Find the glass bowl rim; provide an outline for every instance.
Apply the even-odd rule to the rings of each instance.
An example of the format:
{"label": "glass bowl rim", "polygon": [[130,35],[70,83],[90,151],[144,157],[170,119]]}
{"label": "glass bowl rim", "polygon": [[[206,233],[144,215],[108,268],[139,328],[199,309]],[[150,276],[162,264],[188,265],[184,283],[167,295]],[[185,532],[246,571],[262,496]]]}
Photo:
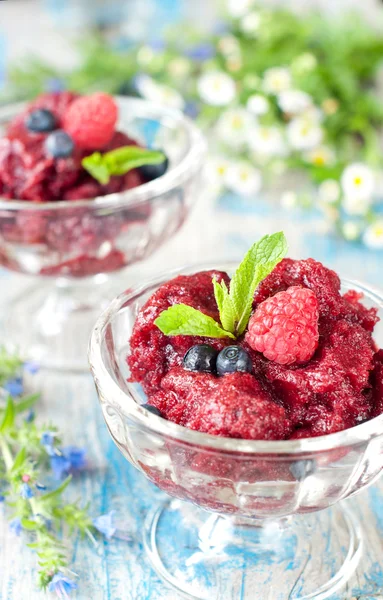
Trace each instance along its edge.
{"label": "glass bowl rim", "polygon": [[[192,430],[157,416],[143,408],[135,401],[133,392],[129,396],[115,381],[108,371],[102,358],[101,347],[104,330],[115,314],[128,302],[180,274],[191,274],[200,271],[215,270],[230,271],[239,265],[234,262],[217,263],[205,263],[169,270],[154,278],[127,290],[115,298],[97,320],[90,338],[88,356],[91,369],[95,379],[105,382],[105,386],[110,389],[113,400],[119,399],[118,408],[126,418],[132,420],[150,433],[163,435],[184,444],[214,451],[221,451],[233,454],[265,454],[292,455],[334,450],[345,446],[356,445],[371,439],[383,433],[383,414],[348,429],[325,435],[295,440],[280,440],[276,441],[227,438]],[[355,289],[371,299],[383,310],[383,292],[372,286],[347,278],[341,278],[341,284],[349,289]],[[124,409],[129,402],[129,410]]]}
{"label": "glass bowl rim", "polygon": [[[113,95],[118,102],[131,105],[133,110],[140,116],[152,119],[166,118],[171,119],[185,130],[190,141],[190,147],[187,153],[178,165],[169,168],[167,172],[161,177],[132,189],[88,199],[48,201],[39,203],[26,200],[4,199],[0,196],[0,209],[4,210],[53,211],[89,207],[100,208],[127,207],[134,206],[162,195],[181,185],[188,179],[190,172],[196,173],[203,165],[207,147],[205,139],[201,131],[190,118],[186,116],[179,110],[168,108],[141,98]],[[10,103],[0,108],[0,124],[11,118],[15,111],[20,112],[27,102]]]}

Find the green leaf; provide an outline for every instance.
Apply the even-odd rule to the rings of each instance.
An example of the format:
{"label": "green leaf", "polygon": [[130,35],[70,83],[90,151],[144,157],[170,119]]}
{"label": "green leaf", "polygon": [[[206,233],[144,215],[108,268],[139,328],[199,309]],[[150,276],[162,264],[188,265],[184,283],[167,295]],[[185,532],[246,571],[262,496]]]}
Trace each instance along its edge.
{"label": "green leaf", "polygon": [[237,334],[240,335],[244,332],[250,317],[255,290],[259,284],[275,267],[284,257],[287,252],[287,241],[282,231],[271,235],[266,235],[253,245],[247,253],[235,273],[231,281],[230,290],[230,294],[235,312]]}
{"label": "green leaf", "polygon": [[222,327],[227,331],[234,333],[235,331],[235,310],[227,287],[223,279],[219,284],[214,277],[213,280],[213,284],[215,297],[217,304],[219,310]]}
{"label": "green leaf", "polygon": [[0,425],[0,434],[4,433],[12,427],[14,423],[15,417],[15,406],[13,401],[11,397],[9,396],[8,398],[6,407],[1,424]]}
{"label": "green leaf", "polygon": [[164,162],[166,158],[163,152],[156,150],[151,150],[135,146],[125,146],[103,154],[96,152],[86,157],[82,161],[82,167],[92,175],[92,177],[104,185],[108,183],[111,176],[121,176],[133,169],[144,165],[153,164],[160,164]]}
{"label": "green leaf", "polygon": [[16,414],[18,414],[27,410],[33,406],[40,397],[40,394],[36,393],[37,394],[32,394],[23,398],[17,403],[15,405],[15,410]]}
{"label": "green leaf", "polygon": [[11,471],[13,473],[17,472],[22,466],[25,463],[27,455],[26,447],[22,447],[21,449],[16,456],[14,460],[14,462],[12,466]]}
{"label": "green leaf", "polygon": [[110,181],[110,175],[108,167],[104,162],[102,156],[98,151],[89,156],[85,157],[82,161],[82,165],[85,170],[88,171],[91,176],[104,186]]}
{"label": "green leaf", "polygon": [[172,336],[179,335],[188,335],[217,338],[222,338],[227,337],[234,338],[233,334],[222,329],[212,318],[189,306],[184,304],[176,304],[161,313],[153,323],[166,335]]}
{"label": "green leaf", "polygon": [[224,300],[225,296],[223,286],[217,281],[215,277],[214,277],[212,281],[216,303],[219,310],[220,316],[221,317],[223,310]]}
{"label": "green leaf", "polygon": [[21,524],[24,529],[31,531],[35,531],[41,527],[41,526],[38,522],[24,518],[21,519]]}
{"label": "green leaf", "polygon": [[41,502],[45,502],[50,501],[58,497],[62,494],[69,484],[72,478],[70,474],[63,482],[63,483],[54,490],[43,495],[39,498],[40,503]]}

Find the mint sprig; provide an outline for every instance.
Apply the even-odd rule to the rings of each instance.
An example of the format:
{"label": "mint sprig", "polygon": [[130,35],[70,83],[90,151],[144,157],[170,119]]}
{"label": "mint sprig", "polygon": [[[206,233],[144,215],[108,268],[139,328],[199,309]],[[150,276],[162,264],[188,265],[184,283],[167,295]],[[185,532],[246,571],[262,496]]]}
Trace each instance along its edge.
{"label": "mint sprig", "polygon": [[184,335],[218,338],[228,337],[234,339],[244,333],[251,315],[254,294],[257,287],[265,277],[271,273],[275,267],[285,256],[287,252],[287,241],[282,231],[274,234],[265,236],[253,244],[234,274],[229,289],[224,281],[218,282],[214,277],[212,283],[215,297],[220,316],[221,326],[210,317],[191,307],[184,304],[176,304],[161,313],[153,323],[167,336]]}
{"label": "mint sprig", "polygon": [[237,335],[241,335],[245,330],[251,314],[253,299],[255,291],[260,282],[267,276],[284,257],[287,252],[287,243],[283,232],[279,232],[272,235],[266,235],[253,245],[246,254],[243,260],[234,274],[230,284],[230,291],[220,312],[220,316],[221,322],[226,321],[228,314],[231,320],[231,315],[234,314],[234,324],[233,329],[228,329]]}
{"label": "mint sprig", "polygon": [[151,150],[135,146],[124,146],[105,153],[96,152],[82,159],[82,167],[95,179],[104,186],[109,182],[111,176],[121,176],[133,169],[145,165],[162,164],[166,159],[164,153],[158,150]]}
{"label": "mint sprig", "polygon": [[233,334],[222,329],[215,320],[201,312],[185,304],[176,304],[161,313],[155,321],[156,326],[164,333],[171,336],[182,335],[188,335],[218,338],[230,337],[234,338]]}

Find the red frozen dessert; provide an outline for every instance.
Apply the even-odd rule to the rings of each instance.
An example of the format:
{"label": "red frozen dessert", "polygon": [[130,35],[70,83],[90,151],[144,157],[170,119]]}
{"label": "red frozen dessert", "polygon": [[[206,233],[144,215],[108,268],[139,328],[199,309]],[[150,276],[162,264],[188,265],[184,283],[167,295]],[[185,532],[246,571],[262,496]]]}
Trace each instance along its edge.
{"label": "red frozen dessert", "polygon": [[[19,209],[14,213],[3,213],[0,222],[0,240],[14,244],[39,245],[57,254],[58,261],[41,270],[41,274],[69,274],[73,276],[82,276],[120,268],[126,264],[127,260],[123,253],[113,247],[113,243],[120,232],[138,221],[148,219],[148,210],[121,210],[116,217],[111,214],[100,215],[85,207],[76,206],[76,200],[88,200],[132,189],[164,173],[167,167],[167,160],[160,164],[143,164],[137,168],[132,168],[121,174],[108,173],[106,177],[98,177],[96,171],[86,167],[84,160],[126,148],[141,148],[135,140],[117,129],[118,108],[112,96],[100,93],[82,97],[69,91],[42,95],[32,102],[8,124],[4,136],[0,140],[0,199],[25,201],[25,209]],[[61,213],[49,209],[37,211],[35,206],[48,202],[58,202],[64,206],[64,202],[72,206]],[[110,259],[104,248],[111,245]],[[101,256],[97,255],[102,245]]]}
{"label": "red frozen dessert", "polygon": [[[212,279],[216,280],[214,287],[227,290],[227,297],[239,282],[220,272],[201,272],[191,276],[181,275],[160,287],[147,302],[138,315],[130,342],[131,353],[128,358],[132,381],[140,383],[148,397],[148,408],[165,418],[192,429],[211,434],[234,438],[278,440],[318,436],[350,428],[383,412],[383,351],[377,349],[371,335],[377,320],[377,310],[364,307],[357,292],[340,293],[340,280],[337,274],[313,259],[301,260],[284,259],[279,262],[257,286],[245,327],[230,337],[230,314],[223,306],[224,293],[214,291]],[[190,334],[194,328],[211,327],[211,321],[204,323],[204,314],[210,317],[229,334],[225,336],[218,331],[211,337]],[[199,312],[182,311],[185,304]]]}

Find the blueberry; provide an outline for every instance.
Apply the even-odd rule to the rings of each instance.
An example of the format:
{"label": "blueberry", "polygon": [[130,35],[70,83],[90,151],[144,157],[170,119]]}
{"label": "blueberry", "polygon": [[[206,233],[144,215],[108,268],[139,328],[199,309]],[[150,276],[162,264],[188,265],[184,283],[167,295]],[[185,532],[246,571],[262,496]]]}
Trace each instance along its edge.
{"label": "blueberry", "polygon": [[147,403],[143,404],[140,406],[145,409],[155,415],[161,417],[162,415],[161,411],[155,407]]}
{"label": "blueberry", "polygon": [[33,132],[44,133],[52,131],[57,127],[57,122],[56,118],[52,112],[46,109],[37,109],[28,114],[25,120],[25,124],[28,129]]}
{"label": "blueberry", "polygon": [[191,347],[184,356],[183,363],[186,370],[211,373],[216,373],[216,361],[218,352],[212,346],[205,344],[200,344]]}
{"label": "blueberry", "polygon": [[64,130],[58,130],[51,133],[47,138],[45,142],[45,146],[47,153],[56,158],[67,158],[73,154],[74,148],[74,143],[72,139]]}
{"label": "blueberry", "polygon": [[253,369],[252,361],[248,353],[244,349],[236,345],[225,347],[218,355],[217,360],[217,373],[220,375],[236,372],[247,372],[251,373]]}
{"label": "blueberry", "polygon": [[314,460],[310,459],[299,460],[294,462],[290,465],[289,469],[294,478],[298,481],[302,481],[314,473],[316,469],[316,465]]}
{"label": "blueberry", "polygon": [[165,174],[167,170],[169,165],[169,161],[166,156],[165,159],[162,163],[156,164],[152,164],[144,165],[138,168],[138,170],[146,182],[148,182],[158,178]]}

